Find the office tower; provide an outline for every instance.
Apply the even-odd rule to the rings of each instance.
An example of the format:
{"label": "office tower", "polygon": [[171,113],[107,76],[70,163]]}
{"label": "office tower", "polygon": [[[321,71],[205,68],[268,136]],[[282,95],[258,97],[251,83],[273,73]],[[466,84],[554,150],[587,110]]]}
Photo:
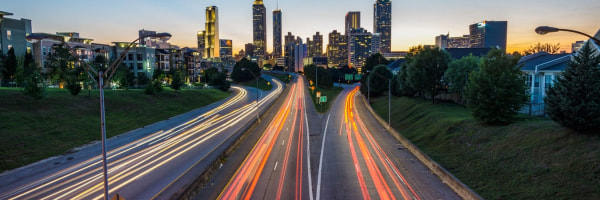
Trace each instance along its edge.
{"label": "office tower", "polygon": [[469,26],[470,32],[470,48],[489,48],[498,47],[501,49],[506,50],[507,36],[507,21],[485,21],[473,24]]}
{"label": "office tower", "polygon": [[220,57],[223,58],[229,58],[233,57],[232,42],[232,40],[228,39],[220,39]]}
{"label": "office tower", "polygon": [[357,29],[353,29],[349,34],[348,39],[348,61],[351,67],[358,68],[356,69],[362,74],[362,68],[366,60],[371,54],[372,34],[368,32],[362,28]]}
{"label": "office tower", "polygon": [[389,0],[377,0],[374,6],[374,33],[381,33],[381,53],[387,53],[391,51],[391,20],[392,2]]}
{"label": "office tower", "polygon": [[340,33],[335,30],[329,34],[329,43],[327,47],[327,51],[328,63],[329,67],[339,66],[344,65],[348,65],[348,49],[347,36]]}
{"label": "office tower", "polygon": [[282,14],[280,9],[278,9],[273,11],[273,57],[276,58],[282,57],[283,54],[282,49]]}
{"label": "office tower", "polygon": [[254,55],[258,57],[263,58],[267,55],[266,52],[266,37],[267,39],[266,30],[266,10],[262,0],[255,0],[253,7],[253,33]]}
{"label": "office tower", "polygon": [[219,44],[220,46],[218,19],[218,11],[216,6],[211,6],[206,8],[206,15],[205,38],[205,49],[204,58],[215,58],[220,57],[219,53],[220,49]]}
{"label": "office tower", "polygon": [[304,65],[304,58],[308,57],[307,56],[306,52],[307,48],[307,44],[303,44],[302,40],[299,36],[295,41],[294,46],[294,71],[295,72],[303,71]]}
{"label": "office tower", "polygon": [[371,54],[380,53],[383,55],[382,50],[382,39],[383,35],[380,33],[373,33],[371,39]]}
{"label": "office tower", "polygon": [[205,31],[198,31],[197,34],[198,49],[200,58],[203,58],[204,53],[205,49]]}
{"label": "office tower", "polygon": [[462,35],[464,36],[454,37],[449,37],[448,39],[447,48],[469,48],[470,46],[470,35]]}
{"label": "office tower", "polygon": [[248,57],[253,57],[254,55],[254,45],[252,43],[249,43],[245,44],[245,56]]}
{"label": "office tower", "polygon": [[310,45],[308,43],[308,38],[307,41],[307,45],[309,45],[308,56],[309,57],[319,57],[323,55],[323,35],[319,35],[321,34],[318,32],[316,32],[316,33],[313,37],[312,41],[310,41]]}
{"label": "office tower", "polygon": [[293,71],[294,69],[294,61],[295,41],[296,43],[295,36],[290,32],[288,32],[288,33],[285,37],[284,55],[285,59],[285,68],[289,71]]}
{"label": "office tower", "polygon": [[360,24],[360,12],[358,11],[352,11],[354,12],[349,12],[346,14],[345,23],[345,32],[347,36],[350,31],[352,29],[358,29],[361,27]]}

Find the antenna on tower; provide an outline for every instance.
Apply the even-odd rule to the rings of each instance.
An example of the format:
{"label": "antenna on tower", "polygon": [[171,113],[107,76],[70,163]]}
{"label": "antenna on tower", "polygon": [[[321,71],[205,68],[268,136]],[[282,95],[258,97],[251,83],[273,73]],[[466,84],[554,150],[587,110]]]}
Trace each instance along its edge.
{"label": "antenna on tower", "polygon": [[276,8],[279,9],[278,4],[278,0],[276,0]]}

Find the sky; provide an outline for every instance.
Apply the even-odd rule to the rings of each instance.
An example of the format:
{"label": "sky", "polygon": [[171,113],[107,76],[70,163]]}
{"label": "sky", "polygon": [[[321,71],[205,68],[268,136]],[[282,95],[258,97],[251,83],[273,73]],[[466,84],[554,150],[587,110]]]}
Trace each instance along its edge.
{"label": "sky", "polygon": [[[173,36],[169,42],[180,47],[197,47],[196,32],[205,29],[205,8],[209,6],[218,6],[220,39],[233,39],[234,55],[248,43],[252,43],[252,10],[253,0],[171,0],[167,1],[145,0],[94,0],[90,1],[72,0],[1,0],[0,11],[14,13],[9,18],[22,18],[31,19],[33,32],[55,33],[60,32],[80,32],[80,37],[94,39],[95,43],[110,44],[114,42],[134,41],[138,36],[138,31],[142,29],[171,33]],[[570,53],[571,43],[588,38],[567,32],[552,33],[545,35],[537,35],[533,30],[538,26],[545,25],[576,30],[593,35],[600,29],[600,1],[595,0],[429,0],[392,0],[392,51],[406,51],[412,46],[423,44],[435,44],[435,36],[448,33],[452,36],[459,36],[469,34],[468,25],[483,21],[508,21],[507,52],[520,51],[539,42],[555,44],[560,43],[561,49]],[[361,26],[369,31],[373,30],[373,0],[265,0],[267,15],[267,37],[268,52],[272,51],[273,39],[272,11],[278,8],[282,9],[283,17],[283,36],[289,32],[304,39],[313,35],[317,32],[324,36],[324,49],[328,41],[328,34],[334,30],[343,31],[345,14],[350,11],[361,11]]]}

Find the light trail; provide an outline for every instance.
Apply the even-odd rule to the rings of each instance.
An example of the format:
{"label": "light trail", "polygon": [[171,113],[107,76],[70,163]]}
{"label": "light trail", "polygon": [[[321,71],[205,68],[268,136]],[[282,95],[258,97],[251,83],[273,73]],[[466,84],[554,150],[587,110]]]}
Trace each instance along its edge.
{"label": "light trail", "polygon": [[[159,131],[139,139],[108,152],[109,166],[109,187],[113,193],[125,187],[132,182],[144,176],[151,174],[155,170],[170,162],[202,145],[208,144],[212,151],[234,134],[228,135],[218,142],[205,143],[209,140],[222,133],[229,128],[241,122],[266,104],[272,102],[283,89],[280,81],[272,80],[275,86],[275,90],[260,100],[258,109],[251,103],[222,115],[221,112],[232,107],[248,97],[247,90],[237,87],[231,87],[239,91],[237,95],[213,109],[205,113],[166,131]],[[102,199],[102,186],[100,173],[101,167],[100,156],[96,156],[73,166],[59,171],[8,192],[0,195],[0,199],[76,199],[80,198],[87,199]]]}

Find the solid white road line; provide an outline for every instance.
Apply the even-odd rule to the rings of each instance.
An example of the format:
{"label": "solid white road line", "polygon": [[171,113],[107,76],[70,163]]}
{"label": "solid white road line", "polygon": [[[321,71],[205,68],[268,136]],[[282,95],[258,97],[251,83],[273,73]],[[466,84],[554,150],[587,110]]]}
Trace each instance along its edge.
{"label": "solid white road line", "polygon": [[331,115],[331,112],[328,116],[326,123],[325,129],[323,131],[323,138],[322,142],[320,158],[319,165],[318,180],[317,187],[316,200],[320,200],[320,189],[321,181],[323,160],[324,148],[326,136],[326,132],[328,125],[329,120]]}
{"label": "solid white road line", "polygon": [[307,148],[306,146],[307,152],[307,157],[308,173],[308,177],[309,189],[310,193],[309,198],[311,200],[313,200],[313,196],[312,179],[311,169],[310,158],[310,137],[308,121],[306,111],[306,100],[307,99],[303,98],[304,102],[304,107],[303,105],[304,110],[306,126],[306,132],[307,138],[306,136],[307,144]]}

